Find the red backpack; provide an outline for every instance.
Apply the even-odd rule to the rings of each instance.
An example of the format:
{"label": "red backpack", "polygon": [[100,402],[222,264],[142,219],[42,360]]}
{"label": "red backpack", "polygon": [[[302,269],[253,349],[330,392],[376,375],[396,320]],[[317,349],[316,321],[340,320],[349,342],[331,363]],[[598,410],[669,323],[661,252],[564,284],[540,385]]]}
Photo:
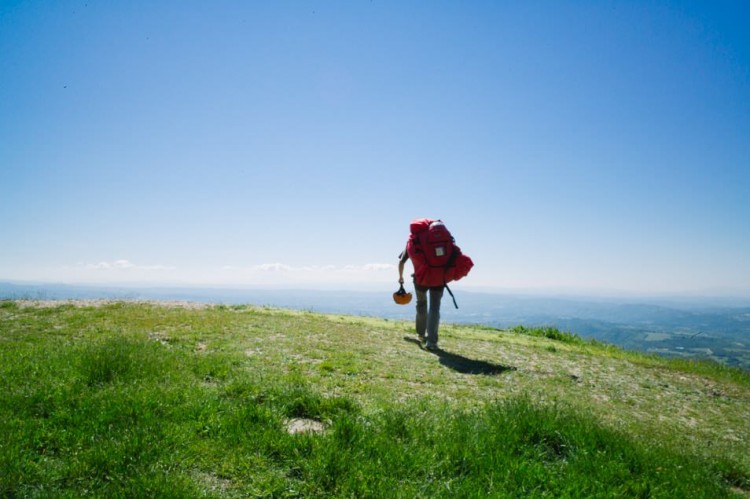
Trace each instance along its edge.
{"label": "red backpack", "polygon": [[471,258],[461,252],[460,248],[455,244],[454,239],[442,221],[427,219],[416,219],[410,223],[410,235],[407,245],[407,253],[414,263],[416,283],[421,286],[431,287],[444,286],[449,282],[456,281],[466,276],[474,265]]}

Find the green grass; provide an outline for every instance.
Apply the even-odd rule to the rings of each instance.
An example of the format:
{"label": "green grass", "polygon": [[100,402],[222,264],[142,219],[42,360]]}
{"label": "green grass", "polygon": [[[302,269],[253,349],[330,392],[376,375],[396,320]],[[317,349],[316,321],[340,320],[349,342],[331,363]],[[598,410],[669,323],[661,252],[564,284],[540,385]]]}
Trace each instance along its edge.
{"label": "green grass", "polygon": [[[513,333],[537,337],[547,338],[565,343],[581,345],[586,341],[577,335],[567,332],[561,332],[558,328],[549,326],[543,327],[534,327],[530,328],[522,325],[518,325],[510,329]],[[592,340],[591,344],[596,344]]]}
{"label": "green grass", "polygon": [[[614,346],[605,344],[593,339],[585,339],[573,333],[562,331],[555,327],[550,326],[538,327],[527,327],[520,324],[510,329],[512,333],[534,337],[544,338],[572,345],[587,346],[593,351],[601,355],[612,357],[625,358],[641,364],[659,366],[668,365],[673,369],[688,373],[703,375],[744,385],[750,387],[750,377],[747,371],[740,368],[730,366],[711,360],[701,360],[674,358],[666,358],[653,354],[624,350]],[[552,351],[556,351],[554,344],[547,347]]]}
{"label": "green grass", "polygon": [[[443,353],[430,355],[409,341],[410,323],[245,307],[182,308],[120,303],[94,307],[26,308],[10,301],[0,303],[0,497],[520,497],[724,497],[750,489],[750,464],[747,459],[747,386],[712,366],[699,368],[637,357],[608,357],[611,348],[570,340],[567,335],[521,334],[447,325],[442,328]],[[287,425],[294,417],[322,422],[324,431],[290,435]],[[617,391],[622,389],[643,396],[636,402]],[[637,380],[637,386],[622,388],[623,380]],[[699,425],[683,424],[682,417],[696,419]],[[686,399],[679,411],[673,401]]]}

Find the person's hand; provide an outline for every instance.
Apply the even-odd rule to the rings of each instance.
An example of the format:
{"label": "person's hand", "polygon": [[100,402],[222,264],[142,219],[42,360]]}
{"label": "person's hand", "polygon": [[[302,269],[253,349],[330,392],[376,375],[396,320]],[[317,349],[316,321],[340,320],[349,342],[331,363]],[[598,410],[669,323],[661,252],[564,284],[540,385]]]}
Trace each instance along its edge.
{"label": "person's hand", "polygon": [[404,284],[404,278],[402,277],[400,277],[398,281],[400,284]]}

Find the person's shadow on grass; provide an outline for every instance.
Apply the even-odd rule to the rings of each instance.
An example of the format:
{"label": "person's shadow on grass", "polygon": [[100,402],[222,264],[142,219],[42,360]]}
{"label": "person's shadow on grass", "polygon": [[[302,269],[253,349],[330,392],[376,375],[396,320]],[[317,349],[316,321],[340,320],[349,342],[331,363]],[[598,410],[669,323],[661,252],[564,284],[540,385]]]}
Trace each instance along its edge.
{"label": "person's shadow on grass", "polygon": [[439,362],[443,365],[463,374],[482,375],[494,375],[501,374],[508,371],[515,371],[516,367],[505,366],[479,360],[470,359],[463,356],[440,349],[434,350],[426,350],[418,339],[410,337],[404,337],[405,341],[416,344],[421,348],[439,357]]}

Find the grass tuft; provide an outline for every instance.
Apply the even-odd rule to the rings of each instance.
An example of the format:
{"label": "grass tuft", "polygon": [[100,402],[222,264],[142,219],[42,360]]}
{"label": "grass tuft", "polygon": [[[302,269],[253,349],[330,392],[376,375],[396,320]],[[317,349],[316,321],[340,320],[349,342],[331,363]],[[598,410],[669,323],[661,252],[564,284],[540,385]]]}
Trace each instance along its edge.
{"label": "grass tuft", "polygon": [[155,351],[155,346],[144,341],[138,341],[118,335],[107,335],[104,339],[90,343],[80,348],[80,352],[77,359],[78,367],[85,383],[89,386],[100,386],[111,383],[132,381],[144,377],[157,371],[161,356]]}
{"label": "grass tuft", "polygon": [[513,333],[522,335],[545,338],[565,343],[578,345],[583,344],[587,341],[575,334],[567,332],[561,332],[558,328],[549,326],[541,327],[527,327],[522,325],[518,325],[510,329]]}

